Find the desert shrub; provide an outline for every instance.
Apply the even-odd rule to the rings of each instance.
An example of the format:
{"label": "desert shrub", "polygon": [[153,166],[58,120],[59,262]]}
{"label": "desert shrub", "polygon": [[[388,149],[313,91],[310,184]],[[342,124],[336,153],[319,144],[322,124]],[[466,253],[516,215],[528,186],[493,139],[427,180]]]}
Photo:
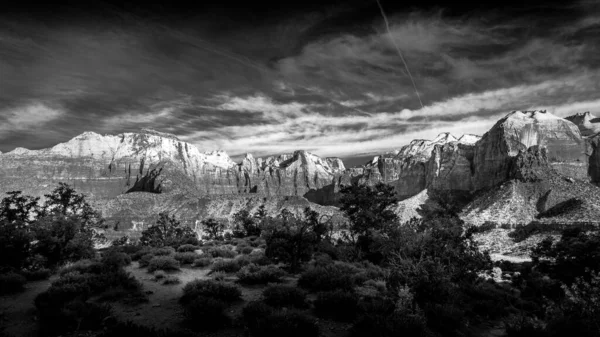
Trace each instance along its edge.
{"label": "desert shrub", "polygon": [[184,309],[186,322],[195,329],[200,330],[216,330],[230,324],[230,320],[225,312],[228,306],[226,302],[212,297],[204,296],[198,296],[186,305]]}
{"label": "desert shrub", "polygon": [[[417,312],[396,312],[392,310],[388,312],[384,311],[368,311],[360,315],[350,330],[349,337],[356,337],[372,336],[383,337],[408,336],[415,337],[424,337],[437,336],[431,332],[427,326],[427,321],[424,316]],[[446,334],[442,334],[439,336],[446,336]]]}
{"label": "desert shrub", "polygon": [[353,292],[341,290],[332,291],[319,293],[314,303],[316,316],[323,318],[328,318],[340,321],[350,321],[354,320],[358,312],[358,303],[359,299],[357,295]]}
{"label": "desert shrub", "polygon": [[149,266],[150,262],[155,256],[156,255],[149,253],[151,254],[146,254],[141,257],[138,261],[139,267],[142,268],[147,267]]}
{"label": "desert shrub", "polygon": [[230,249],[219,247],[211,247],[207,252],[207,254],[213,257],[232,258],[233,258],[238,255],[237,254],[236,252]]}
{"label": "desert shrub", "polygon": [[285,272],[278,268],[274,266],[258,266],[253,264],[249,264],[241,269],[237,274],[239,282],[245,284],[265,284],[269,283],[280,282],[282,277],[285,275]]}
{"label": "desert shrub", "polygon": [[24,290],[24,286],[27,281],[25,277],[19,274],[12,272],[0,274],[0,294],[5,294],[16,293]]}
{"label": "desert shrub", "polygon": [[174,258],[182,264],[192,264],[198,256],[196,253],[192,252],[179,252],[174,255]]}
{"label": "desert shrub", "polygon": [[196,250],[200,249],[200,247],[196,245],[190,244],[186,244],[182,245],[177,248],[177,252],[193,252]]}
{"label": "desert shrub", "polygon": [[44,280],[48,279],[51,275],[51,270],[47,268],[39,268],[41,269],[29,270],[24,270],[20,273],[29,281],[35,281]]}
{"label": "desert shrub", "polygon": [[133,261],[137,261],[141,259],[144,255],[154,255],[154,253],[156,249],[152,247],[145,246],[141,246],[141,248],[136,251],[130,254]]}
{"label": "desert shrub", "polygon": [[109,315],[108,306],[101,306],[88,301],[94,295],[96,301],[119,301],[127,303],[137,303],[148,299],[143,292],[142,284],[134,277],[125,271],[119,264],[104,260],[100,261],[83,260],[64,267],[59,273],[60,277],[52,283],[48,290],[38,295],[34,301],[39,314],[43,335],[48,335],[72,331],[78,327],[82,329],[86,328],[97,329],[103,318]]}
{"label": "desert shrub", "polygon": [[153,255],[158,256],[166,256],[173,255],[176,251],[173,247],[169,246],[164,246],[166,247],[161,247],[153,250]]}
{"label": "desert shrub", "polygon": [[156,223],[143,231],[140,239],[140,243],[145,246],[158,247],[170,246],[174,247],[178,247],[185,244],[198,244],[198,240],[195,232],[191,228],[184,225],[177,221],[174,216],[170,216],[165,213],[160,213]]}
{"label": "desert shrub", "polygon": [[183,294],[180,299],[180,303],[185,304],[189,303],[194,299],[202,296],[215,298],[229,303],[239,300],[241,297],[241,291],[236,286],[222,282],[219,282],[211,280],[201,280],[197,279],[186,284],[183,289]]}
{"label": "desert shrub", "polygon": [[162,280],[162,284],[165,285],[171,285],[178,284],[181,282],[179,278],[173,275],[166,275]]}
{"label": "desert shrub", "polygon": [[274,307],[287,307],[304,308],[307,306],[306,299],[306,293],[302,290],[295,287],[290,286],[276,285],[271,285],[265,289],[262,294],[264,299],[264,302]]}
{"label": "desert shrub", "polygon": [[239,255],[235,257],[235,259],[242,267],[251,264],[252,262],[251,258],[247,255]]}
{"label": "desert shrub", "polygon": [[267,257],[264,253],[260,252],[254,252],[249,255],[248,255],[250,262],[256,265],[263,266],[274,264],[274,261]]}
{"label": "desert shrub", "polygon": [[152,272],[158,270],[170,271],[179,270],[180,265],[179,262],[172,257],[168,256],[154,256],[150,261],[148,267],[148,272]]}
{"label": "desert shrub", "polygon": [[102,328],[102,324],[105,319],[111,315],[111,306],[104,304],[99,304],[86,302],[80,299],[74,299],[57,306],[40,301],[36,303],[38,311],[40,336],[63,335],[71,331],[80,330],[80,331],[93,330],[98,330]]}
{"label": "desert shrub", "polygon": [[212,258],[204,257],[197,257],[193,262],[192,266],[195,267],[199,267],[201,268],[206,267],[212,264],[213,260]]}
{"label": "desert shrub", "polygon": [[227,277],[227,273],[219,271],[220,272],[217,272],[211,273],[211,278],[216,281],[225,281],[226,277]]}
{"label": "desert shrub", "polygon": [[312,267],[302,273],[298,281],[298,285],[304,288],[315,291],[326,291],[338,289],[349,290],[353,288],[355,284],[352,276],[356,273],[345,266],[341,267],[334,265],[324,267]]}
{"label": "desert shrub", "polygon": [[157,281],[163,280],[167,275],[164,271],[160,270],[159,270],[154,273],[154,280]]}
{"label": "desert shrub", "polygon": [[314,320],[305,314],[293,311],[275,312],[267,305],[261,302],[250,302],[243,308],[243,318],[244,324],[251,336],[260,336],[273,337],[277,336],[310,337],[319,335],[319,329]]}
{"label": "desert shrub", "polygon": [[233,273],[238,272],[242,267],[238,260],[232,259],[218,259],[213,262],[213,263],[210,268],[212,272],[218,272]]}
{"label": "desert shrub", "polygon": [[252,247],[248,246],[245,246],[241,248],[238,247],[238,251],[242,254],[247,255],[251,253],[254,249]]}
{"label": "desert shrub", "polygon": [[105,253],[102,257],[102,263],[112,265],[118,267],[123,267],[131,264],[132,260],[130,256],[128,254],[112,250],[106,252]]}

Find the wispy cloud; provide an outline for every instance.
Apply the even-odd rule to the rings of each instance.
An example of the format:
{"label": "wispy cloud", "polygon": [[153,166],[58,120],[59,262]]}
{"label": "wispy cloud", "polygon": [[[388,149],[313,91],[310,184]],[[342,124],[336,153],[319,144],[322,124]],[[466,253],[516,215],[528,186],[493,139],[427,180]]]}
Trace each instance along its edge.
{"label": "wispy cloud", "polygon": [[0,135],[0,139],[4,139],[15,132],[22,132],[33,133],[43,129],[44,125],[48,123],[56,120],[64,116],[65,114],[64,110],[53,108],[41,103],[31,103],[33,104],[24,105],[19,107],[6,109],[0,111]]}

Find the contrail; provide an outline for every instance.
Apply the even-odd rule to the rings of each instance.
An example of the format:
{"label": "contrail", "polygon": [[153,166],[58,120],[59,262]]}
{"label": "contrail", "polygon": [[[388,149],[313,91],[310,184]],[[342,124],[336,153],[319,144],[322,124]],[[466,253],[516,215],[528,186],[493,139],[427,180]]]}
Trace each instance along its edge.
{"label": "contrail", "polygon": [[422,109],[424,107],[420,97],[418,90],[412,76],[407,64],[400,49],[396,43],[390,29],[389,23],[387,17],[381,4],[380,0],[376,0],[377,3],[384,20],[387,32],[388,32],[390,39],[401,59],[408,74],[413,87]]}

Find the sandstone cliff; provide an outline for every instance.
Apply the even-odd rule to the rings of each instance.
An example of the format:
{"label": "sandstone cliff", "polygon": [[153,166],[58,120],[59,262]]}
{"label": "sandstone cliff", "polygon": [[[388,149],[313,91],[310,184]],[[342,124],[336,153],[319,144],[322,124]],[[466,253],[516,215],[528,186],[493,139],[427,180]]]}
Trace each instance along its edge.
{"label": "sandstone cliff", "polygon": [[[584,113],[577,124],[542,111],[513,111],[496,123],[483,137],[464,135],[459,139],[445,132],[432,140],[415,140],[397,150],[376,156],[362,167],[346,168],[340,158],[321,158],[304,150],[258,159],[249,154],[238,164],[222,151],[201,152],[198,148],[171,135],[150,130],[116,135],[103,135],[87,132],[66,142],[45,150],[29,150],[21,148],[0,155],[0,191],[21,190],[27,194],[40,196],[52,189],[59,182],[66,182],[88,195],[92,202],[104,210],[106,216],[116,219],[120,217],[134,219],[126,213],[131,212],[137,217],[160,208],[156,203],[136,202],[131,200],[162,200],[172,205],[172,210],[191,217],[199,217],[202,213],[211,214],[216,205],[189,213],[184,208],[199,209],[183,199],[200,200],[278,200],[282,197],[295,197],[321,205],[335,205],[339,187],[352,182],[371,185],[381,182],[394,186],[400,199],[407,199],[396,208],[412,216],[417,205],[427,199],[427,191],[455,191],[474,193],[474,202],[465,213],[465,218],[478,222],[476,214],[492,214],[481,218],[489,219],[496,215],[508,214],[516,219],[530,219],[540,212],[539,195],[545,195],[545,204],[564,202],[560,188],[546,195],[554,183],[562,186],[565,178],[572,178],[578,184],[588,181],[600,183],[600,134],[582,137],[580,131],[588,130],[595,119]],[[496,201],[484,202],[486,193],[495,200],[503,200],[501,208]],[[129,211],[121,211],[118,201],[137,206],[125,207]],[[527,184],[535,184],[535,193],[519,192],[530,189]],[[532,202],[536,205],[533,209],[521,206]],[[593,194],[595,190],[588,190],[581,187],[581,191]],[[140,212],[132,211],[140,206]]]}

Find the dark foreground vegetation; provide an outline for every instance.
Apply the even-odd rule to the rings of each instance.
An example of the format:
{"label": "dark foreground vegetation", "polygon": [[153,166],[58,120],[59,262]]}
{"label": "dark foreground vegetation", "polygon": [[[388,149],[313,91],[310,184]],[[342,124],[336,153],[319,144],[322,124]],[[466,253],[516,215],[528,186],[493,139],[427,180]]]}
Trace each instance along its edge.
{"label": "dark foreground vegetation", "polygon": [[[392,188],[382,184],[372,187],[354,185],[342,188],[341,207],[349,220],[344,228],[333,228],[327,219],[308,208],[299,216],[286,211],[272,218],[262,207],[254,214],[244,210],[236,214],[231,232],[216,219],[204,219],[202,238],[171,215],[160,214],[156,223],[144,231],[136,243],[126,237],[114,241],[110,249],[94,250],[98,230],[104,227],[102,219],[69,185],[60,184],[46,199],[44,206],[37,199],[12,191],[0,204],[0,288],[4,296],[24,291],[29,282],[53,277],[50,286],[34,299],[39,336],[190,336],[207,334],[229,336],[486,336],[486,327],[503,327],[507,336],[600,336],[600,235],[586,227],[564,227],[559,240],[545,239],[532,250],[532,263],[492,262],[488,254],[480,251],[472,238],[477,229],[465,226],[452,207],[422,210],[423,217],[401,225],[389,207],[397,201]],[[140,268],[160,287],[173,287],[181,313],[178,319],[168,330],[122,320],[114,309],[118,306],[139,306],[148,301],[148,293],[141,281],[129,272]],[[188,282],[179,279],[187,269],[201,276]],[[508,274],[508,278],[491,277],[498,272]]]}

